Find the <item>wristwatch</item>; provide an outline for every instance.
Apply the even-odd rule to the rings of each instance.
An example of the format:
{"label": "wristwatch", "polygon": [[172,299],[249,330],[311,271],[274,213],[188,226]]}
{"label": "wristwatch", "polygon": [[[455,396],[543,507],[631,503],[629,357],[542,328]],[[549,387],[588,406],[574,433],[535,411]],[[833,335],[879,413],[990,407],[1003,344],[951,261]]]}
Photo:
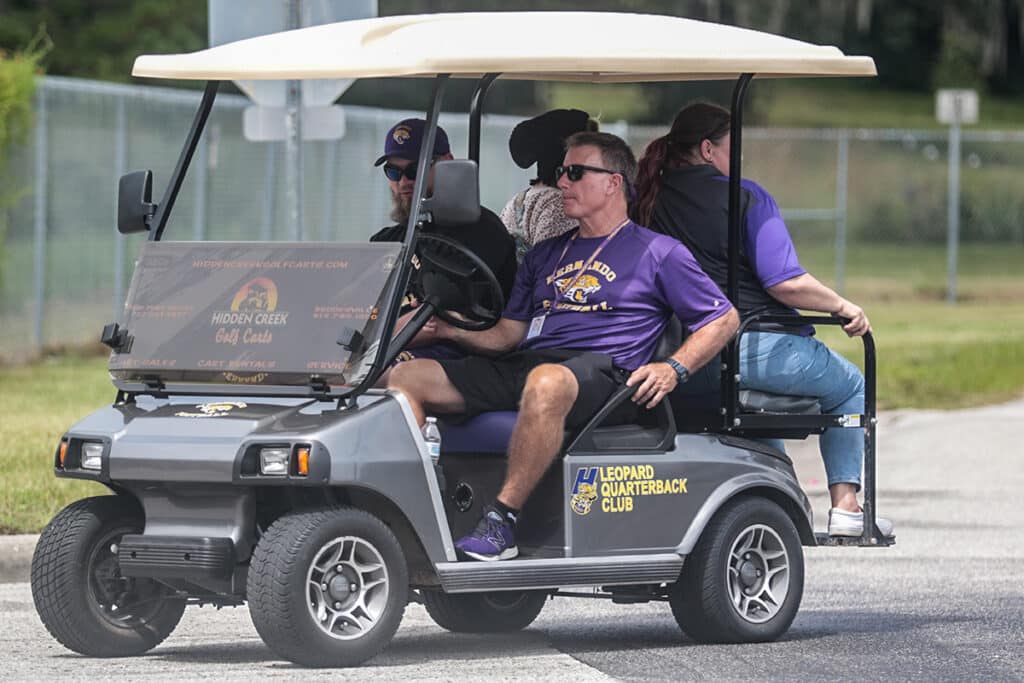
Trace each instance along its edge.
{"label": "wristwatch", "polygon": [[675,371],[677,376],[677,380],[680,385],[689,379],[690,372],[687,368],[675,359],[670,357],[664,361],[672,367]]}

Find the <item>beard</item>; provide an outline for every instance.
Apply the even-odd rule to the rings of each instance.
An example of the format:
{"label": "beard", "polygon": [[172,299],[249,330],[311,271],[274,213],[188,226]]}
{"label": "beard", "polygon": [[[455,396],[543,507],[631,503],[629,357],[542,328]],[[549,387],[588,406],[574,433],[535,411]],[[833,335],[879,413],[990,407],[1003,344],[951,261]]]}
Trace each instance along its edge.
{"label": "beard", "polygon": [[411,197],[406,198],[399,194],[393,193],[391,210],[389,216],[393,220],[398,224],[406,225],[408,221],[411,207]]}

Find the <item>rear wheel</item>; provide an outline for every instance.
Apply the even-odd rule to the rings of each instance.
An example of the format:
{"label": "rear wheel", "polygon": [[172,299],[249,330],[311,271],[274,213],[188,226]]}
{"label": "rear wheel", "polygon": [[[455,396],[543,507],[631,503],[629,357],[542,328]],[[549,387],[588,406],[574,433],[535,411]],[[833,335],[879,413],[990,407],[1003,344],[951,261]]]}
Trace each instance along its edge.
{"label": "rear wheel", "polygon": [[685,562],[681,576],[670,592],[670,604],[678,624],[687,635],[700,642],[736,643],[769,641],[778,638],[789,628],[798,610],[802,595],[804,571],[802,549],[796,528],[786,513],[774,502],[761,498],[739,498],[718,512],[704,531],[697,545]]}
{"label": "rear wheel", "polygon": [[301,665],[319,667],[355,666],[377,654],[389,643],[401,621],[408,596],[408,574],[403,552],[392,531],[379,519],[363,511],[343,508],[315,512],[291,514],[277,520],[258,541],[248,573],[247,593],[252,621],[265,643],[280,656]]}
{"label": "rear wheel", "polygon": [[59,512],[41,534],[32,558],[31,589],[37,611],[45,627],[67,649],[89,656],[100,657],[130,656],[144,653],[162,642],[176,627],[184,611],[186,601],[173,597],[170,589],[152,579],[122,577],[116,548],[124,535],[141,533],[144,525],[143,514],[136,501],[120,496],[102,496],[79,500]]}
{"label": "rear wheel", "polygon": [[453,632],[484,633],[509,632],[526,628],[536,619],[543,607],[548,595],[545,591],[506,591],[482,593],[450,594],[438,591],[422,591],[424,606],[431,617],[439,626]]}

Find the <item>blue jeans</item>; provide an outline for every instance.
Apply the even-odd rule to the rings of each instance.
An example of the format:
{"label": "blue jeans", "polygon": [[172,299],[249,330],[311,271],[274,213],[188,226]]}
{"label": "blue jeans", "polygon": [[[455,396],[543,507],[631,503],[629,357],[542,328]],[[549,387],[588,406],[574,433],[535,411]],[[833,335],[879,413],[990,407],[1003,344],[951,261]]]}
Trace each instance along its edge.
{"label": "blue jeans", "polygon": [[[816,397],[821,404],[823,413],[862,414],[864,409],[864,378],[857,367],[813,337],[767,332],[748,332],[740,338],[740,388],[759,390],[772,393]],[[864,431],[856,428],[831,428],[824,431],[819,442],[829,486],[839,483],[849,483],[860,487],[864,450]],[[713,391],[718,382],[717,370],[696,373],[694,380],[683,385],[687,393]],[[781,439],[759,439],[783,451]],[[712,361],[708,367],[718,368],[718,362]]]}

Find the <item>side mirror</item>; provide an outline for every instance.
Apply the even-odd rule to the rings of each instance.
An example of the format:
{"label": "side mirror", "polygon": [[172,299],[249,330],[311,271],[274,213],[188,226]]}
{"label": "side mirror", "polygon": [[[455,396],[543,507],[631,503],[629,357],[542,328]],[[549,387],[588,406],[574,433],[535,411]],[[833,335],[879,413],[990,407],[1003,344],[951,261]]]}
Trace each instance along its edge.
{"label": "side mirror", "polygon": [[148,231],[150,222],[156,210],[156,205],[152,203],[152,170],[132,172],[123,176],[119,179],[118,200],[118,211],[117,226],[120,233],[127,234]]}
{"label": "side mirror", "polygon": [[445,160],[437,162],[434,167],[433,195],[424,202],[424,209],[431,212],[434,222],[445,225],[474,223],[480,218],[480,210],[478,166],[475,161],[463,159],[457,160]]}

